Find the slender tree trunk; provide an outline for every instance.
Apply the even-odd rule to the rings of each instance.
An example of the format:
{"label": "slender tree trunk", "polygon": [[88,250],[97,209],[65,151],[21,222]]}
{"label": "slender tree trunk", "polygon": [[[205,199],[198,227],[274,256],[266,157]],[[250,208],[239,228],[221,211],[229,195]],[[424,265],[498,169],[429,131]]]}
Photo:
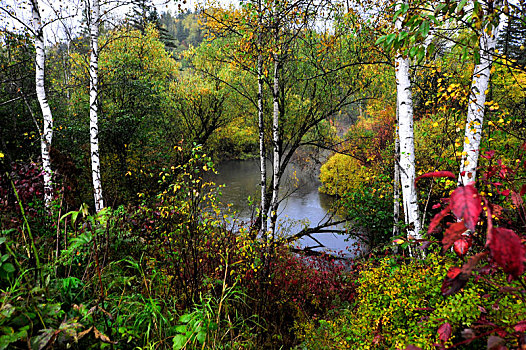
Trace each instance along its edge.
{"label": "slender tree trunk", "polygon": [[45,88],[45,52],[43,27],[37,0],[31,0],[32,15],[33,23],[33,29],[35,33],[35,70],[36,92],[43,117],[43,128],[40,136],[41,140],[41,152],[44,183],[44,199],[46,207],[50,206],[53,194],[52,179],[52,173],[50,155],[50,149],[52,141],[53,131],[53,120],[52,113],[47,100]]}
{"label": "slender tree trunk", "polygon": [[280,119],[279,96],[280,92],[279,88],[280,82],[280,53],[278,53],[279,41],[279,24],[277,20],[278,11],[276,2],[273,5],[275,51],[273,55],[274,72],[273,77],[273,123],[272,127],[273,141],[273,170],[272,193],[270,209],[272,243],[275,239],[279,201],[280,171],[281,160],[280,151]]}
{"label": "slender tree trunk", "polygon": [[467,117],[465,129],[465,134],[461,165],[460,164],[459,185],[465,185],[475,181],[479,155],[486,98],[491,72],[491,68],[493,61],[492,53],[494,52],[497,41],[498,33],[498,27],[493,28],[493,33],[486,26],[479,40],[480,63],[475,65],[473,75],[469,101]]}
{"label": "slender tree trunk", "polygon": [[396,118],[395,139],[394,162],[394,169],[393,192],[393,236],[398,236],[400,232],[399,228],[400,208],[400,190],[399,186],[400,176],[400,169],[399,165],[400,157],[400,143],[398,127],[398,109],[397,107]]}
{"label": "slender tree trunk", "polygon": [[[409,59],[398,52],[395,62],[397,93],[397,100],[399,119],[398,118],[400,149],[400,180],[402,188],[402,198],[405,217],[405,222],[408,228],[408,235],[416,239],[421,238],[420,233],[420,224],[417,193],[415,183],[415,154],[413,124],[413,106],[411,86],[409,75]],[[402,29],[403,15],[397,18],[395,25],[398,30]]]}
{"label": "slender tree trunk", "polygon": [[258,86],[258,94],[257,98],[258,110],[259,147],[260,165],[261,195],[260,212],[261,220],[260,233],[264,240],[266,240],[267,222],[266,184],[267,182],[266,155],[264,132],[263,105],[263,73],[262,40],[262,11],[261,0],[258,0],[258,36],[257,40],[258,50],[257,64]]}
{"label": "slender tree trunk", "polygon": [[278,195],[279,195],[280,175],[280,145],[279,118],[280,114],[279,105],[279,59],[277,54],[274,54],[274,68],[273,101],[273,124],[272,128],[273,132],[273,177],[271,207],[270,206],[271,214],[271,226],[272,238],[274,241],[276,230],[277,214],[279,202]]}
{"label": "slender tree trunk", "polygon": [[100,168],[99,145],[98,136],[99,138],[98,121],[98,107],[97,103],[98,97],[98,60],[99,50],[98,45],[100,18],[100,13],[99,0],[92,0],[90,26],[91,24],[90,41],[91,50],[89,70],[90,76],[90,136],[91,154],[92,176],[95,206],[96,211],[99,212],[104,206],[102,193],[101,172]]}

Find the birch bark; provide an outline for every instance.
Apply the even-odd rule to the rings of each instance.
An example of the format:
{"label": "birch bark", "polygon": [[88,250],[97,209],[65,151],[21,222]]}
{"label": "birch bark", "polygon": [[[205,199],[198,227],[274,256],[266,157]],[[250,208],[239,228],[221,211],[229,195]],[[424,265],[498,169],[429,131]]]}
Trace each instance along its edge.
{"label": "birch bark", "polygon": [[[420,231],[421,226],[419,216],[418,201],[415,183],[415,154],[413,124],[413,106],[411,86],[409,75],[409,58],[404,56],[400,51],[395,58],[395,70],[397,89],[397,100],[400,149],[400,179],[402,190],[402,199],[406,224],[408,228],[408,235],[416,239],[421,238]],[[395,25],[398,31],[402,30],[402,24],[404,16],[400,15],[396,20]],[[403,3],[399,2],[397,7],[401,7]]]}
{"label": "birch bark", "polygon": [[261,0],[258,0],[258,35],[257,39],[258,51],[257,64],[258,86],[258,93],[257,97],[258,113],[259,144],[261,192],[261,201],[260,205],[261,221],[260,233],[264,239],[266,239],[267,221],[266,185],[267,181],[266,160],[266,153],[264,135],[263,103],[263,79],[262,34],[262,7]]}
{"label": "birch bark", "polygon": [[[493,53],[496,46],[498,34],[498,27],[493,28],[492,32],[486,25],[479,40],[480,63],[475,65],[473,73],[465,130],[465,134],[463,150],[458,181],[459,185],[465,185],[475,181],[479,155],[486,98],[491,72],[491,68],[493,61]],[[500,2],[496,2],[496,5]]]}
{"label": "birch bark", "polygon": [[396,119],[397,123],[395,133],[394,169],[393,192],[393,236],[398,236],[399,234],[400,203],[400,190],[399,186],[400,176],[400,168],[399,164],[400,156],[400,141],[398,127],[398,108],[396,114]]}
{"label": "birch bark", "polygon": [[44,199],[46,207],[50,206],[52,199],[53,192],[52,179],[52,173],[50,155],[50,150],[53,134],[53,119],[51,110],[48,103],[45,88],[45,59],[44,36],[42,21],[37,0],[31,0],[32,18],[33,29],[35,34],[35,70],[36,92],[43,117],[43,128],[40,136],[41,142],[41,153],[44,182]]}
{"label": "birch bark", "polygon": [[272,127],[273,139],[273,170],[272,193],[270,208],[270,223],[271,227],[272,241],[275,239],[279,200],[280,172],[281,159],[280,144],[280,110],[279,106],[280,68],[280,53],[278,52],[279,48],[279,24],[277,19],[278,13],[277,4],[275,3],[273,7],[275,52],[273,54],[274,73],[273,76],[273,123]]}
{"label": "birch bark", "polygon": [[280,114],[279,105],[279,59],[277,54],[274,54],[273,103],[273,124],[272,128],[273,132],[273,180],[271,206],[270,205],[271,215],[271,228],[272,238],[274,239],[276,231],[277,214],[279,203],[278,197],[279,193],[280,175],[280,137],[279,126],[280,128],[279,119]]}
{"label": "birch bark", "polygon": [[94,194],[95,208],[98,213],[104,206],[102,193],[101,172],[100,168],[99,145],[98,136],[99,138],[98,121],[98,107],[97,103],[98,97],[98,64],[99,50],[98,45],[100,18],[100,7],[99,0],[92,0],[92,4],[90,14],[90,48],[91,48],[89,69],[90,79],[90,138],[91,152],[92,178]]}

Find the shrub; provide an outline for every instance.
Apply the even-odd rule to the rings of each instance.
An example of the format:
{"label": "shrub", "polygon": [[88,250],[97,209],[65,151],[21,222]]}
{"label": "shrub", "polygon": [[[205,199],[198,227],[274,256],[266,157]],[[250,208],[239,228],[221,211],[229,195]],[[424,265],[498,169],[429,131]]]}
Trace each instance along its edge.
{"label": "shrub", "polygon": [[[444,275],[453,264],[453,259],[430,253],[424,261],[398,261],[393,257],[383,258],[376,264],[371,261],[367,262],[360,274],[354,307],[346,310],[332,320],[320,322],[313,333],[307,335],[302,347],[306,349],[317,348],[330,348],[328,344],[336,344],[335,348],[384,349],[403,349],[410,344],[424,349],[435,349],[435,343],[449,346],[462,340],[460,334],[463,330],[492,324],[496,324],[510,331],[525,315],[524,302],[516,295],[503,295],[491,285],[482,280],[469,282],[460,293],[446,297],[442,297],[441,286]],[[446,324],[450,324],[452,336],[446,341],[441,341],[438,328]],[[505,283],[503,275],[501,281]]]}

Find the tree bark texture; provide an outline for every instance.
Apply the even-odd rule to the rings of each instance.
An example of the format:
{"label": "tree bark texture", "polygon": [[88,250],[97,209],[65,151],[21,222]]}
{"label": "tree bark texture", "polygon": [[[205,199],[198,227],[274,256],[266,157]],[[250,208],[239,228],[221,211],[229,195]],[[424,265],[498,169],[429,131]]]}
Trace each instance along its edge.
{"label": "tree bark texture", "polygon": [[98,67],[99,49],[98,45],[100,18],[100,9],[99,0],[92,0],[90,11],[91,20],[90,23],[90,48],[91,48],[89,69],[90,79],[90,135],[92,175],[93,188],[94,192],[95,209],[98,213],[104,206],[102,193],[101,170],[99,150],[98,108],[97,102],[98,98]]}
{"label": "tree bark texture", "polygon": [[271,220],[271,226],[272,238],[275,239],[277,217],[278,213],[279,200],[280,170],[281,159],[280,146],[280,126],[279,119],[280,115],[279,104],[279,59],[275,53],[274,58],[273,105],[273,123],[272,127],[273,135],[273,171],[272,194],[270,210]]}
{"label": "tree bark texture", "polygon": [[465,133],[463,150],[458,181],[460,185],[466,185],[475,181],[479,155],[486,98],[491,74],[491,68],[493,61],[493,53],[497,43],[498,31],[498,27],[494,27],[492,31],[486,26],[481,35],[479,41],[480,63],[475,65],[473,75],[469,99],[468,109],[465,128]]}
{"label": "tree bark texture", "polygon": [[41,144],[41,150],[42,164],[44,183],[44,198],[45,204],[48,208],[52,200],[53,193],[52,178],[52,173],[50,155],[50,148],[52,143],[53,131],[53,119],[51,110],[48,103],[45,88],[45,52],[43,26],[39,8],[37,0],[31,0],[33,28],[35,35],[35,70],[36,92],[43,117],[43,128],[40,136]]}
{"label": "tree bark texture", "polygon": [[262,45],[262,9],[261,0],[258,0],[258,36],[257,40],[258,50],[257,64],[258,86],[258,93],[257,97],[258,113],[259,145],[260,167],[260,178],[261,194],[260,213],[261,219],[260,234],[266,241],[267,221],[267,215],[266,186],[267,181],[266,156],[264,124],[263,105],[263,68]]}
{"label": "tree bark texture", "polygon": [[[413,124],[413,104],[411,86],[409,71],[410,62],[408,57],[404,57],[402,52],[398,52],[395,61],[395,70],[397,89],[397,104],[399,117],[398,121],[400,146],[400,179],[402,190],[402,199],[405,218],[405,223],[407,226],[408,235],[416,239],[421,238],[420,233],[420,224],[417,193],[415,183],[415,154]],[[402,28],[403,15],[397,18],[395,25],[399,32]],[[402,2],[397,4],[401,6]]]}

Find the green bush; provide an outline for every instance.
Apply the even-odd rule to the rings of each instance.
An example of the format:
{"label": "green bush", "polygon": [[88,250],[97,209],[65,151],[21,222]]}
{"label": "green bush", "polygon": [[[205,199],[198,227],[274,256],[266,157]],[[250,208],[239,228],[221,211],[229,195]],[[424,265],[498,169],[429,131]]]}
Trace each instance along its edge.
{"label": "green bush", "polygon": [[511,294],[503,294],[480,280],[476,283],[472,279],[460,293],[447,297],[442,296],[441,289],[442,282],[447,271],[452,264],[452,260],[430,253],[424,261],[397,262],[394,257],[387,257],[374,264],[370,261],[366,263],[359,276],[357,294],[353,307],[345,310],[337,317],[331,320],[320,321],[314,330],[305,336],[305,340],[300,348],[309,349],[336,349],[340,348],[373,349],[403,349],[410,344],[425,349],[435,349],[433,344],[440,343],[438,327],[447,322],[452,326],[452,336],[444,345],[449,346],[462,340],[459,332],[484,319],[512,332],[512,327],[523,318],[525,313],[523,302]]}

